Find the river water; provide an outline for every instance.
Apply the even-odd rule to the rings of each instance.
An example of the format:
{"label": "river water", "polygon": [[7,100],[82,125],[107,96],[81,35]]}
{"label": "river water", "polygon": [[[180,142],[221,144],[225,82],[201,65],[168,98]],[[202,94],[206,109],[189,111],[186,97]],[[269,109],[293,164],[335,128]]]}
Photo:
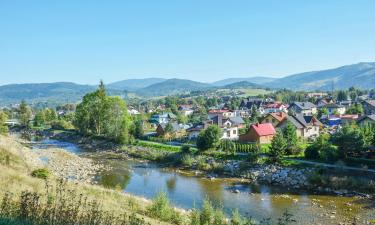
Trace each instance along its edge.
{"label": "river water", "polygon": [[[56,140],[46,140],[34,145],[34,148],[41,148],[58,147],[82,156],[83,157],[89,157],[102,163],[111,166],[111,170],[97,174],[97,183],[106,187],[121,190],[127,193],[151,199],[160,191],[166,192],[169,198],[174,205],[181,208],[188,209],[201,206],[204,199],[209,198],[216,206],[221,206],[229,215],[233,209],[238,209],[242,215],[250,216],[259,221],[264,218],[270,218],[274,221],[282,215],[286,209],[292,214],[299,224],[338,224],[338,222],[348,222],[357,218],[357,224],[364,224],[366,220],[375,219],[375,203],[370,200],[364,200],[351,197],[342,197],[327,195],[320,195],[303,192],[293,192],[285,189],[263,185],[253,185],[234,179],[216,179],[212,180],[204,177],[196,176],[191,173],[184,173],[177,170],[161,168],[154,164],[129,160],[109,159],[100,155],[90,154],[71,143],[55,141]],[[233,190],[239,190],[241,193],[234,193]]]}

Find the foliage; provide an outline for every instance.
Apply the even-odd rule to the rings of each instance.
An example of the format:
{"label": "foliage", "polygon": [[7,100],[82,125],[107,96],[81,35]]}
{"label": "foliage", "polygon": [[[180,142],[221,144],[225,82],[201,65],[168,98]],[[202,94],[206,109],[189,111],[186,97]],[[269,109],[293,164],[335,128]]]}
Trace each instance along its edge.
{"label": "foliage", "polygon": [[179,146],[175,146],[154,142],[139,140],[136,143],[136,145],[148,148],[151,148],[156,150],[160,150],[172,152],[179,152],[181,150]]}
{"label": "foliage", "polygon": [[348,114],[363,114],[364,110],[363,106],[361,105],[363,104],[357,103],[356,103],[352,105],[346,110],[347,115]]}
{"label": "foliage", "polygon": [[37,169],[33,171],[32,171],[31,175],[34,177],[42,179],[46,179],[50,176],[50,172],[46,169],[42,168],[41,169]]}
{"label": "foliage", "polygon": [[287,145],[286,150],[286,154],[289,155],[295,154],[298,153],[298,139],[295,126],[289,121],[288,121],[283,131],[283,135],[285,139]]}
{"label": "foliage", "polygon": [[332,143],[339,147],[338,148],[340,153],[340,158],[347,158],[349,154],[350,155],[357,154],[361,153],[364,149],[365,145],[364,136],[362,132],[358,129],[352,126],[344,126],[341,130],[332,136]]}
{"label": "foliage", "polygon": [[285,138],[283,137],[283,133],[279,130],[278,130],[273,138],[271,142],[271,145],[269,149],[269,156],[272,162],[280,162],[282,158],[285,154],[285,152],[287,148],[287,144]]}
{"label": "foliage", "polygon": [[22,101],[19,107],[19,113],[18,115],[21,126],[26,127],[30,126],[29,125],[29,121],[31,120],[32,113],[31,109],[27,104],[25,101]]}
{"label": "foliage", "polygon": [[8,132],[8,128],[5,124],[6,120],[7,122],[8,116],[4,111],[0,111],[0,134],[7,134]]}
{"label": "foliage", "polygon": [[116,141],[122,143],[127,143],[130,139],[130,134],[129,130],[131,126],[131,121],[127,111],[126,103],[120,97],[111,97],[106,95],[106,91],[103,82],[101,82],[98,89],[94,92],[85,95],[82,102],[77,107],[75,125],[83,135],[91,135],[102,136]]}
{"label": "foliage", "polygon": [[338,149],[329,142],[330,138],[331,137],[327,134],[322,134],[316,139],[312,145],[308,146],[305,150],[305,158],[310,159],[316,160],[318,159],[329,162],[334,162],[338,160],[339,158],[339,153]]}
{"label": "foliage", "polygon": [[210,125],[206,130],[202,130],[199,135],[197,141],[197,146],[199,150],[204,151],[212,148],[216,148],[220,142],[221,132],[220,128],[219,127],[215,125]]}
{"label": "foliage", "polygon": [[135,138],[142,138],[144,134],[143,124],[143,120],[139,119],[137,119],[134,123],[134,129],[133,134]]}
{"label": "foliage", "polygon": [[155,218],[159,218],[160,220],[173,222],[173,224],[180,224],[181,220],[178,212],[172,207],[168,198],[165,192],[159,192],[153,200],[152,204],[148,207],[148,212],[150,216]]}
{"label": "foliage", "polygon": [[46,190],[47,188],[46,194],[40,194],[36,192],[24,191],[18,196],[15,199],[10,193],[6,193],[2,198],[0,210],[0,224],[13,225],[41,225],[50,224],[69,225],[73,224],[88,225],[108,225],[106,224],[121,225],[125,224],[134,225],[138,225],[149,224],[142,218],[134,213],[126,213],[116,214],[112,212],[103,210],[101,203],[95,200],[88,200],[87,196],[82,195],[75,190],[70,190],[66,189],[66,185],[63,184],[54,189],[47,185]]}
{"label": "foliage", "polygon": [[190,146],[186,144],[185,144],[181,146],[181,152],[185,154],[190,154],[191,152]]}
{"label": "foliage", "polygon": [[234,154],[236,151],[236,145],[233,141],[226,139],[220,141],[220,149],[226,152]]}

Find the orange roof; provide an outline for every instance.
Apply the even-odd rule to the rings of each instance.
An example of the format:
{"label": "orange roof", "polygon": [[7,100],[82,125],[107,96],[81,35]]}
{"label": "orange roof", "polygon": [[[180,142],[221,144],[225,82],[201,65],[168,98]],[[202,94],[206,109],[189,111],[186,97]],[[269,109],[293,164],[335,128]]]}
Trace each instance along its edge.
{"label": "orange roof", "polygon": [[280,122],[281,122],[287,118],[287,114],[283,112],[278,112],[274,113],[270,113],[270,115]]}

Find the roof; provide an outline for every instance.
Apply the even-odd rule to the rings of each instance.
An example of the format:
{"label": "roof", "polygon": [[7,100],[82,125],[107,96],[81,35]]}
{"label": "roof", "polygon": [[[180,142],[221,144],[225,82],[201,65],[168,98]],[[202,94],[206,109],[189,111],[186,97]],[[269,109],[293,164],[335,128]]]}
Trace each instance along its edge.
{"label": "roof", "polygon": [[295,105],[297,107],[302,110],[308,110],[316,107],[316,105],[310,102],[295,102],[291,104],[291,106]]}
{"label": "roof", "polygon": [[260,124],[259,123],[251,125],[250,129],[253,129],[259,136],[263,136],[274,135],[276,132],[272,124],[270,123]]}
{"label": "roof", "polygon": [[296,128],[300,129],[305,128],[311,126],[322,126],[323,124],[317,119],[313,116],[305,116],[301,114],[297,114],[290,116],[288,114],[287,121],[288,121],[292,123]]}
{"label": "roof", "polygon": [[230,112],[230,110],[224,109],[213,109],[211,110],[207,113],[212,114],[219,114],[223,113]]}
{"label": "roof", "polygon": [[271,104],[267,104],[264,108],[274,108],[278,109],[282,107],[283,106],[287,107],[287,105],[282,103],[269,103]]}
{"label": "roof", "polygon": [[270,113],[269,115],[276,119],[276,120],[280,122],[286,119],[288,115],[284,112],[278,112],[276,113]]}
{"label": "roof", "polygon": [[245,121],[241,118],[243,117],[237,116],[235,117],[231,117],[228,119],[236,125],[241,124],[245,124]]}
{"label": "roof", "polygon": [[364,102],[373,107],[375,107],[375,100],[367,100]]}
{"label": "roof", "polygon": [[321,108],[345,108],[345,106],[336,104],[334,103],[329,103],[327,104],[326,104],[322,106],[319,107]]}
{"label": "roof", "polygon": [[[170,124],[172,125],[173,132],[175,132],[181,130],[181,126],[176,122],[172,122],[168,124]],[[163,123],[159,124],[163,129],[163,131],[166,127],[168,123],[167,123]]]}
{"label": "roof", "polygon": [[375,121],[375,114],[371,114],[373,115],[366,115],[358,119],[357,122],[359,123],[366,119],[371,119],[369,120]]}

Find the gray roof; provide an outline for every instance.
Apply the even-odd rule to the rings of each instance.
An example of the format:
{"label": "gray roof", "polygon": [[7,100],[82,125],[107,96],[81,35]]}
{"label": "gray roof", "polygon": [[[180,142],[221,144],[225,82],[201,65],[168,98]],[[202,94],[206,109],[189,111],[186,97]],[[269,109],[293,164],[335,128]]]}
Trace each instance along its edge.
{"label": "gray roof", "polygon": [[244,124],[246,122],[241,118],[243,117],[237,116],[235,117],[231,117],[228,119],[236,125],[240,124]]}
{"label": "gray roof", "polygon": [[357,122],[359,123],[366,119],[371,119],[369,120],[375,121],[375,114],[371,114],[373,115],[366,115],[358,119]]}
{"label": "gray roof", "polygon": [[296,128],[301,129],[306,127],[315,125],[316,126],[322,126],[322,123],[313,116],[305,116],[301,114],[298,114],[290,116],[288,114],[287,121],[290,121]]}
{"label": "gray roof", "polygon": [[316,105],[310,102],[295,102],[291,104],[291,108],[294,105],[300,109],[303,110],[308,110],[314,108],[316,108]]}
{"label": "gray roof", "polygon": [[[173,132],[175,132],[181,130],[181,129],[180,125],[176,122],[170,122],[169,124],[173,125],[172,126]],[[163,131],[166,127],[168,123],[162,123],[160,125],[163,129]]]}

